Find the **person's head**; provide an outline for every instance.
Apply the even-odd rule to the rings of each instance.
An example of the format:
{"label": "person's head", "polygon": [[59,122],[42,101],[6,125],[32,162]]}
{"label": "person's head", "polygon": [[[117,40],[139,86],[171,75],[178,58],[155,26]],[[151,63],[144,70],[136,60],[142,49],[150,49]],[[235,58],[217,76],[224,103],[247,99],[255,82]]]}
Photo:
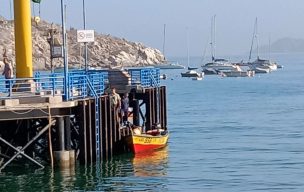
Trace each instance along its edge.
{"label": "person's head", "polygon": [[113,94],[116,93],[116,88],[112,88],[112,92]]}
{"label": "person's head", "polygon": [[125,93],[124,96],[126,99],[128,97],[128,93]]}

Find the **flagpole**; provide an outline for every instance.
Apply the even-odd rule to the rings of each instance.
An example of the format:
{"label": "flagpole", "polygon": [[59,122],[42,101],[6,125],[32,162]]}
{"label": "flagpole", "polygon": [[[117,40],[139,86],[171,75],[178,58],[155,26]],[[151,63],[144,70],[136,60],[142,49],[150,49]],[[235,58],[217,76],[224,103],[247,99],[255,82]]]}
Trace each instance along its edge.
{"label": "flagpole", "polygon": [[68,100],[69,98],[68,79],[69,81],[68,72],[68,62],[67,58],[66,41],[66,32],[65,19],[65,15],[64,0],[61,0],[61,12],[62,26],[62,30],[63,48],[63,54],[64,72],[64,84],[65,100]]}
{"label": "flagpole", "polygon": [[[85,69],[85,71],[88,71],[88,61],[87,63],[88,57],[88,49],[87,42],[85,42],[84,44],[85,46],[84,55],[85,59],[84,57]],[[85,0],[83,0],[83,27],[85,31],[86,29],[86,11],[85,4]]]}

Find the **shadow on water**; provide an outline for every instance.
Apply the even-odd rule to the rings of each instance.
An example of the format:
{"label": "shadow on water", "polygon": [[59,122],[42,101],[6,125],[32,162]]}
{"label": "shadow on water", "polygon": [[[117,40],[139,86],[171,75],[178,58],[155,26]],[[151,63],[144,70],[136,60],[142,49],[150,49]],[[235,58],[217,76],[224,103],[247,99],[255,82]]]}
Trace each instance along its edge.
{"label": "shadow on water", "polygon": [[73,191],[77,190],[92,191],[110,191],[129,190],[133,191],[140,190],[162,190],[166,189],[166,179],[163,178],[167,175],[168,159],[168,151],[166,147],[164,149],[150,153],[137,155],[127,154],[122,155],[96,165],[90,166],[76,165],[76,169],[56,170],[53,172],[50,167],[43,170],[35,170],[29,167],[10,167],[5,172],[0,174],[0,191]]}

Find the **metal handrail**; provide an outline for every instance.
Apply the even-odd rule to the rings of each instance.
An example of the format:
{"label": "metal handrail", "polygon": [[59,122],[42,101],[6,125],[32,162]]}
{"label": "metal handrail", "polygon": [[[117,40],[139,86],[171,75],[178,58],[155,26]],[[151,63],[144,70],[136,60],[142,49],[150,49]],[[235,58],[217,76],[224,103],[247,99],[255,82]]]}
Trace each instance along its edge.
{"label": "metal handrail", "polygon": [[144,87],[156,87],[160,85],[159,69],[157,68],[142,68],[140,69],[129,69],[128,71],[131,76],[131,84],[134,85],[138,85],[138,84]]}
{"label": "metal handrail", "polygon": [[[59,73],[36,72],[33,78],[22,78],[8,79],[0,78],[0,99],[6,99],[47,95],[55,96],[56,95],[65,96],[66,94],[64,91],[64,73]],[[88,96],[92,96],[92,91],[88,91],[88,81],[90,81],[94,89],[98,95],[104,94],[104,73],[100,72],[88,72],[87,74],[82,70],[79,71],[71,71],[69,74],[69,92],[70,98],[67,98],[67,100],[73,100],[81,98],[84,98]],[[87,79],[86,77],[90,77]]]}
{"label": "metal handrail", "polygon": [[[65,94],[64,83],[64,72],[47,73],[49,72],[35,72],[34,78],[29,78],[7,79],[0,78],[0,99],[15,98],[46,95],[51,95],[53,96],[58,95],[63,96],[68,100],[73,100],[93,96],[92,90],[88,86],[88,82],[90,82],[97,95],[103,95],[105,87],[105,82],[107,81],[108,75],[107,71],[103,70],[92,70],[88,71],[80,70],[74,70],[69,72],[68,77],[68,88],[69,92]],[[160,84],[160,70],[157,68],[139,68],[137,69],[129,69],[128,71],[131,76],[131,85],[139,85],[143,87],[158,87]],[[69,98],[65,97],[69,94]]]}

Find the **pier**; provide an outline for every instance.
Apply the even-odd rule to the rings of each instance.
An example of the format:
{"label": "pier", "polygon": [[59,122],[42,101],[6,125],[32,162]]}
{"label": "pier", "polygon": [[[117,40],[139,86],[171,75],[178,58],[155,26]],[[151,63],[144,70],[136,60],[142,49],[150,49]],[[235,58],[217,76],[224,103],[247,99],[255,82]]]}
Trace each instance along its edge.
{"label": "pier", "polygon": [[[0,79],[0,172],[12,163],[25,164],[31,163],[39,168],[43,168],[47,165],[65,168],[74,168],[76,161],[86,165],[107,160],[120,153],[130,151],[123,139],[130,134],[131,126],[123,125],[118,117],[118,112],[111,104],[112,97],[109,93],[110,88],[116,88],[117,92],[121,97],[128,92],[131,111],[127,120],[133,125],[143,127],[144,131],[148,131],[156,127],[156,125],[161,125],[163,129],[167,129],[166,94],[166,87],[160,85],[160,74],[158,68],[136,68],[125,70],[110,69],[106,70],[89,70],[87,64],[84,69],[69,69],[64,16],[64,4],[61,0],[62,30],[62,53],[55,57],[63,60],[64,72],[54,72],[52,67],[51,72],[43,71],[33,71],[31,17],[30,0],[14,0],[14,10],[16,77],[12,78],[11,62],[4,50],[3,57],[6,72],[10,74]],[[51,49],[54,44],[50,43]],[[38,0],[34,3],[41,3]],[[55,55],[51,54],[51,59]]]}
{"label": "pier", "polygon": [[[111,108],[111,97],[108,93],[109,88],[115,87],[121,96],[125,93],[129,94],[130,107],[131,111],[128,119],[132,124],[143,127],[147,130],[151,130],[156,124],[160,124],[162,128],[167,129],[166,87],[160,85],[160,74],[158,68],[140,68],[125,70],[77,70],[69,71],[67,93],[64,86],[65,73],[35,72],[33,78],[0,79],[0,171],[4,171],[7,166],[12,163],[26,164],[30,162],[39,168],[43,168],[47,165],[66,168],[75,166],[76,160],[83,164],[91,164],[110,159],[117,154],[129,151],[124,141],[124,137],[130,135],[130,128],[121,124],[116,118],[116,111]],[[5,87],[9,81],[9,88]]]}

